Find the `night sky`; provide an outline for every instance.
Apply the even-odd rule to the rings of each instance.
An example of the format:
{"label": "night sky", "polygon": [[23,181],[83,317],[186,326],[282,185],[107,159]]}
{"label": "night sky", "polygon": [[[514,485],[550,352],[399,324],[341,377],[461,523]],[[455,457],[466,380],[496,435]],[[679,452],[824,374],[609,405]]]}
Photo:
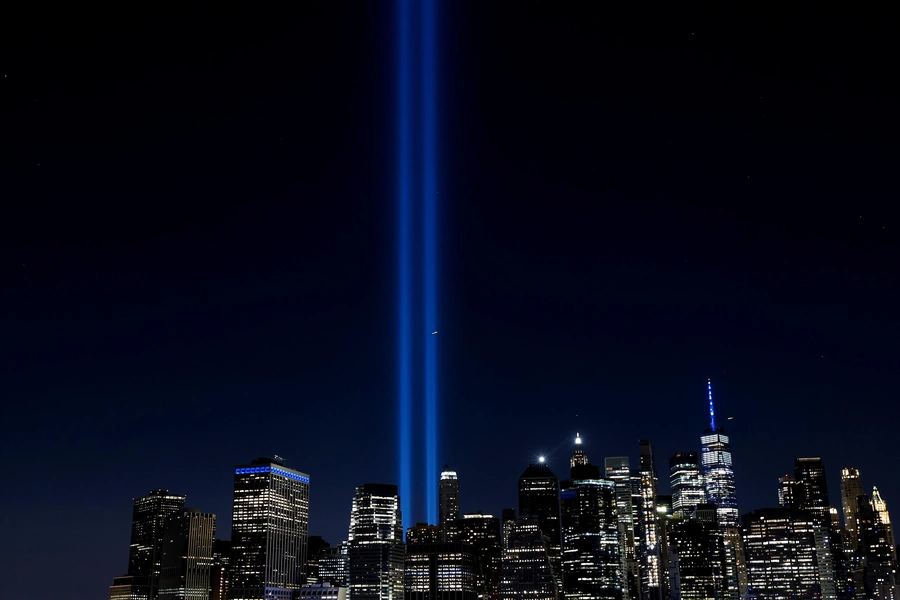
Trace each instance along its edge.
{"label": "night sky", "polygon": [[[442,4],[440,49],[441,347],[442,459],[459,472],[462,509],[495,514],[516,503],[516,478],[540,452],[563,477],[577,430],[592,461],[637,452],[639,438],[653,442],[661,481],[673,451],[696,451],[706,423],[706,379],[712,377],[719,421],[732,437],[740,511],[775,505],[777,477],[793,470],[795,456],[823,456],[835,505],[841,466],[858,467],[866,490],[877,484],[891,508],[900,512],[900,483],[896,475],[900,342],[898,260],[898,39],[886,14],[825,12],[823,5],[729,6],[696,13],[673,5],[613,8],[534,1]],[[2,452],[8,471],[0,498],[2,596],[11,598],[58,587],[74,600],[104,598],[113,577],[126,572],[132,499],[159,487],[188,495],[188,504],[219,515],[219,538],[229,538],[233,466],[276,453],[312,477],[310,531],[334,544],[345,540],[354,485],[397,482],[395,395],[394,84],[391,6],[377,3],[307,2],[301,5],[211,9],[74,5],[60,12],[8,13],[0,25],[0,258],[0,388],[3,400]]]}

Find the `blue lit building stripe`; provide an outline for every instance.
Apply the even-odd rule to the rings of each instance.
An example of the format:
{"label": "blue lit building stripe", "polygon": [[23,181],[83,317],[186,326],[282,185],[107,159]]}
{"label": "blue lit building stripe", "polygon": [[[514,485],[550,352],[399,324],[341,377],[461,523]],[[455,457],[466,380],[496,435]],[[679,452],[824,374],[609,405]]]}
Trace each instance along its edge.
{"label": "blue lit building stripe", "polygon": [[397,123],[397,250],[398,294],[397,313],[398,390],[399,488],[402,517],[406,525],[412,517],[411,505],[412,499],[412,385],[411,314],[412,310],[411,287],[412,254],[411,241],[411,204],[412,150],[410,112],[412,107],[410,78],[412,74],[411,24],[411,5],[407,0],[397,0]]}
{"label": "blue lit building stripe", "polygon": [[[437,294],[438,268],[437,245],[437,211],[438,207],[437,174],[437,95],[436,84],[437,55],[436,0],[421,0],[421,53],[421,96],[422,169],[422,209],[424,309],[425,328],[427,333],[438,330]],[[439,449],[438,418],[439,405],[438,392],[438,340],[436,336],[428,335],[425,346],[425,371],[424,376],[425,400],[426,514],[429,523],[438,523],[438,453]]]}
{"label": "blue lit building stripe", "polygon": [[281,469],[268,466],[262,466],[258,467],[250,467],[236,468],[235,475],[254,474],[273,473],[294,480],[300,481],[308,484],[310,481],[309,477],[304,475]]}

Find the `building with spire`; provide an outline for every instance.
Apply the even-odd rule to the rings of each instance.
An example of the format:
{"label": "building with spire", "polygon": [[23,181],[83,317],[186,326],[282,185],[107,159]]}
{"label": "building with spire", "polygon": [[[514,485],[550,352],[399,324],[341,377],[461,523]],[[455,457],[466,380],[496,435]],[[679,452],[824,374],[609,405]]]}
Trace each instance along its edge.
{"label": "building with spire", "polygon": [[563,590],[566,600],[622,600],[625,589],[625,577],[622,553],[624,547],[620,542],[614,481],[602,478],[599,466],[589,464],[580,436],[576,435],[575,446],[570,465],[570,478],[560,484],[560,502],[563,546],[562,551]]}
{"label": "building with spire", "polygon": [[520,520],[527,517],[532,517],[536,518],[542,534],[548,538],[548,546],[547,550],[552,568],[560,588],[561,584],[560,554],[561,550],[560,504],[559,480],[546,463],[544,457],[540,457],[537,463],[530,464],[520,477],[518,483],[519,516]]}
{"label": "building with spire", "polygon": [[734,472],[729,438],[721,427],[717,427],[711,387],[711,380],[708,380],[708,396],[710,420],[710,427],[706,429],[701,437],[701,464],[705,478],[707,497],[717,507],[718,527],[723,530],[729,527],[738,526],[740,518],[737,503]]}

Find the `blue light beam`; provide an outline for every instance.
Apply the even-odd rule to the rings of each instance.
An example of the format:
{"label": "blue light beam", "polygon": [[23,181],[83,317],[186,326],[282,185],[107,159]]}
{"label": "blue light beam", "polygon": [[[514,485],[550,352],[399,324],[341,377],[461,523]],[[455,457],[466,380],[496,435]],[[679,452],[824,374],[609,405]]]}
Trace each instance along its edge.
{"label": "blue light beam", "polygon": [[405,525],[412,516],[411,506],[412,500],[412,386],[411,311],[412,307],[411,288],[412,255],[411,242],[411,178],[412,148],[410,114],[412,104],[410,79],[412,70],[411,33],[411,11],[409,3],[404,0],[398,0],[396,17],[397,21],[397,123],[397,238],[398,301],[397,306],[398,392],[399,482],[401,512]]}
{"label": "blue light beam", "polygon": [[716,430],[715,417],[712,394],[711,389],[711,379],[708,379],[708,388],[709,408],[711,423],[711,428],[714,433]]}
{"label": "blue light beam", "polygon": [[[430,332],[438,329],[437,283],[438,279],[437,232],[437,92],[436,88],[437,52],[436,0],[423,0],[421,4],[421,63],[421,90],[422,184],[424,315],[426,330]],[[426,511],[428,523],[438,523],[438,462],[439,442],[438,419],[439,406],[438,387],[438,337],[429,335],[425,345],[425,416],[426,446]]]}

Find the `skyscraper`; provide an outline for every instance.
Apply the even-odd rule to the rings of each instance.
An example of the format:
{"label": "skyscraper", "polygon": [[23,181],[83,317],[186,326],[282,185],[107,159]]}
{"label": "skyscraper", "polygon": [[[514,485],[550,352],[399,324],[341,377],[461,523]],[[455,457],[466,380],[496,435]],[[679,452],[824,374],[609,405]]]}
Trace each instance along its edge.
{"label": "skyscraper", "polygon": [[404,551],[402,521],[397,485],[370,484],[357,487],[352,506],[348,545],[348,574],[350,595],[353,600],[404,600]]}
{"label": "skyscraper", "polygon": [[773,600],[787,598],[814,598],[821,593],[819,574],[817,564],[814,517],[808,512],[785,508],[761,509],[743,516],[743,535],[748,571],[750,595],[762,600]]}
{"label": "skyscraper", "polygon": [[795,472],[794,476],[797,483],[797,490],[799,494],[799,508],[807,511],[814,515],[820,525],[830,527],[829,501],[825,470],[821,458],[817,457],[795,458]]}
{"label": "skyscraper", "polygon": [[162,548],[164,537],[166,520],[171,516],[183,512],[184,508],[185,496],[172,494],[167,490],[153,490],[145,497],[134,499],[128,575],[132,576],[135,586],[146,586],[148,597],[152,600],[159,596],[159,577],[161,570]]}
{"label": "skyscraper", "polygon": [[689,518],[698,504],[707,503],[705,481],[700,470],[697,453],[693,452],[680,452],[670,456],[670,482],[672,494],[672,507],[674,515],[681,518]]}
{"label": "skyscraper", "polygon": [[499,583],[502,551],[500,520],[495,517],[479,513],[463,515],[458,522],[459,541],[472,547],[478,558],[479,566],[477,591],[479,599],[496,598]]}
{"label": "skyscraper", "polygon": [[708,380],[708,396],[710,416],[710,426],[701,437],[701,461],[706,484],[707,496],[710,502],[716,505],[718,517],[718,527],[723,530],[730,527],[739,525],[739,515],[736,496],[735,482],[729,438],[722,428],[716,426],[715,414],[711,389],[711,380]]}
{"label": "skyscraper", "polygon": [[348,544],[344,542],[337,546],[321,549],[319,552],[319,583],[328,583],[335,587],[348,587]]}
{"label": "skyscraper", "polygon": [[617,508],[617,514],[620,536],[620,544],[622,548],[623,566],[626,576],[626,596],[636,600],[639,596],[639,589],[640,573],[635,541],[633,496],[632,491],[632,474],[629,457],[625,456],[605,458],[606,478],[614,482]]}
{"label": "skyscraper", "polygon": [[309,510],[309,475],[284,466],[283,460],[276,458],[260,458],[235,469],[232,522],[231,600],[290,600],[293,592],[301,587],[306,559]]}
{"label": "skyscraper", "polygon": [[601,478],[600,467],[590,464],[582,448],[580,436],[576,436],[575,447],[570,465],[570,479],[562,482],[560,496],[563,546],[562,550],[563,590],[566,598],[572,600],[622,600],[625,588],[625,579],[619,534],[615,488],[614,481]]}
{"label": "skyscraper", "polygon": [[877,598],[881,600],[895,600],[900,597],[896,557],[896,548],[891,546],[887,529],[873,503],[867,495],[860,495],[857,500],[858,505],[859,549],[861,567],[857,584],[863,588],[857,590],[858,597]]}
{"label": "skyscraper", "polygon": [[722,597],[724,582],[722,568],[724,554],[720,536],[715,521],[710,522],[697,519],[682,519],[675,522],[671,528],[668,557],[671,597],[683,600],[716,600]]}
{"label": "skyscraper", "polygon": [[841,486],[843,517],[844,515],[844,526],[847,533],[847,539],[844,547],[852,552],[855,552],[858,544],[858,522],[857,517],[858,507],[857,498],[864,494],[861,483],[859,470],[855,468],[847,467],[842,469]]}
{"label": "skyscraper", "polygon": [[658,484],[651,442],[641,439],[639,443],[640,455],[640,504],[638,514],[638,526],[640,545],[641,575],[641,600],[658,600],[662,598],[661,561],[658,532],[658,519],[656,507]]}
{"label": "skyscraper", "polygon": [[887,506],[877,487],[873,487],[871,502],[872,508],[875,512],[877,519],[884,531],[885,539],[886,543],[892,554],[892,559],[896,562],[897,558],[895,538]]}
{"label": "skyscraper", "polygon": [[459,504],[459,485],[457,473],[448,469],[446,464],[445,469],[440,473],[439,490],[439,499],[440,509],[439,516],[440,520],[439,522],[444,542],[456,541],[456,522],[460,515]]}
{"label": "skyscraper", "polygon": [[788,474],[778,478],[778,497],[779,507],[786,508],[799,508],[801,499],[802,492],[798,489],[798,481]]}
{"label": "skyscraper", "polygon": [[548,553],[554,574],[560,587],[561,583],[560,554],[561,548],[559,481],[542,458],[537,464],[531,464],[521,475],[518,482],[519,518],[532,517],[537,518],[541,533],[548,538]]}
{"label": "skyscraper", "polygon": [[461,543],[432,543],[420,544],[414,543],[407,545],[406,551],[404,584],[405,590],[405,600],[478,600],[477,585],[479,566],[478,559],[473,546]]}
{"label": "skyscraper", "polygon": [[160,600],[210,600],[212,584],[211,573],[213,562],[213,547],[215,538],[216,516],[212,514],[204,514],[196,509],[186,509],[183,513],[170,516],[166,522],[162,556],[159,595]]}
{"label": "skyscraper", "polygon": [[558,600],[558,591],[556,579],[552,570],[547,550],[549,539],[541,532],[538,519],[531,517],[519,518],[512,530],[506,547],[503,552],[501,581],[499,588],[499,600]]}

